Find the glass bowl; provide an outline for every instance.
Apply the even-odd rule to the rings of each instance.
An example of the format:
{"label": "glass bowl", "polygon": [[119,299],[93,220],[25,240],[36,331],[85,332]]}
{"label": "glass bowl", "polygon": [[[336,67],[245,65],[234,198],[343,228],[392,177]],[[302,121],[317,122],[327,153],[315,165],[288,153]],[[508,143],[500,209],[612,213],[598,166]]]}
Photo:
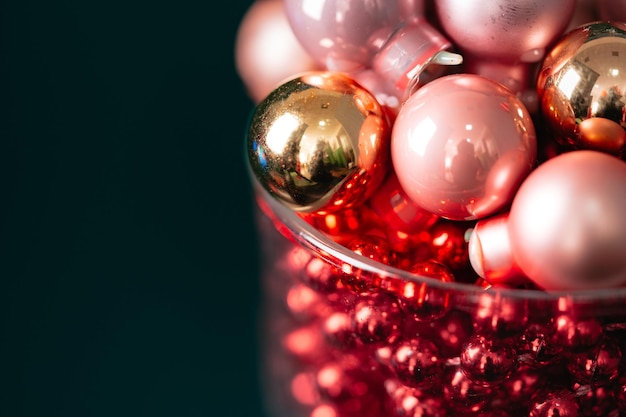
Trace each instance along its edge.
{"label": "glass bowl", "polygon": [[497,289],[424,277],[373,261],[346,248],[321,232],[269,195],[251,174],[258,210],[257,222],[262,265],[263,305],[260,336],[263,355],[262,384],[269,414],[274,417],[513,416],[622,416],[626,412],[626,289],[560,293],[534,290]]}

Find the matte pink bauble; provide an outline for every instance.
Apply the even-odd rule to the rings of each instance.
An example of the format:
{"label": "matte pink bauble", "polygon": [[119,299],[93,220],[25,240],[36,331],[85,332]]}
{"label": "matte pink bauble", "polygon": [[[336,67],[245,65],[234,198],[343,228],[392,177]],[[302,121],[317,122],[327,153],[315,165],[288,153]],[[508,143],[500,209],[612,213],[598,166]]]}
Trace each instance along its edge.
{"label": "matte pink bauble", "polygon": [[252,4],[245,14],[238,29],[235,44],[235,62],[237,71],[253,101],[258,103],[283,82],[288,78],[300,73],[321,68],[308,54],[296,38],[287,20],[282,0],[258,0]]}
{"label": "matte pink bauble", "polygon": [[475,220],[495,213],[510,203],[516,190],[535,164],[537,151],[536,134],[530,115],[520,99],[508,89],[500,84],[482,76],[470,74],[459,74],[441,77],[427,84],[409,97],[400,110],[392,131],[392,160],[399,182],[411,200],[425,209],[441,217],[456,220]]}
{"label": "matte pink bauble", "polygon": [[603,20],[612,21],[619,21],[623,22],[626,21],[626,0],[596,0],[596,7],[599,19]]}
{"label": "matte pink bauble", "polygon": [[596,151],[582,150],[564,153],[545,162],[532,172],[519,188],[511,207],[508,223],[511,251],[519,268],[539,286],[547,290],[590,289],[626,285],[626,201],[626,163],[615,156]]}

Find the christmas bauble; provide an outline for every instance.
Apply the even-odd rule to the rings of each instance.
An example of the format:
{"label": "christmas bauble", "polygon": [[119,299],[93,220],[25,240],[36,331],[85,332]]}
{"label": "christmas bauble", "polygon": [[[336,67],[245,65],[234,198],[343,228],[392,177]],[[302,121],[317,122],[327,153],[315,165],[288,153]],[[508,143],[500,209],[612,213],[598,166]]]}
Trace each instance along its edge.
{"label": "christmas bauble", "polygon": [[576,28],[560,39],[549,52],[542,63],[537,82],[537,91],[539,96],[541,113],[546,122],[553,138],[564,150],[583,149],[597,150],[621,156],[626,148],[626,117],[624,93],[626,86],[626,23],[616,22],[594,22]]}
{"label": "christmas bauble", "polygon": [[624,285],[626,281],[626,218],[624,214],[626,207],[626,163],[615,156],[595,151],[571,151],[552,158],[542,164],[530,174],[520,187],[513,201],[509,215],[508,224],[511,252],[516,263],[522,271],[540,287],[549,290],[591,289]]}
{"label": "christmas bauble", "polygon": [[346,75],[330,72],[308,72],[284,83],[272,92],[257,106],[250,122],[247,140],[247,149],[251,167],[263,187],[275,197],[296,211],[305,212],[328,212],[361,204],[373,194],[383,181],[389,167],[390,126],[382,108],[372,94]]}
{"label": "christmas bauble", "polygon": [[423,86],[406,101],[400,110],[393,127],[391,149],[394,169],[401,185],[411,200],[427,210],[441,217],[453,220],[473,220],[491,215],[509,204],[518,186],[534,166],[537,152],[535,130],[528,111],[516,95],[500,84],[482,76],[470,74],[459,74],[441,77]]}

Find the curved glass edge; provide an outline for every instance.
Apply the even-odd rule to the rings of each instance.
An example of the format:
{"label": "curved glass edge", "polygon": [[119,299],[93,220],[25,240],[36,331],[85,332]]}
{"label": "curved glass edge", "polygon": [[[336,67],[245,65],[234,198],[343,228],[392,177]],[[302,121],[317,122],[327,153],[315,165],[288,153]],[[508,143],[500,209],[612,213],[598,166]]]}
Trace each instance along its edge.
{"label": "curved glass edge", "polygon": [[367,272],[377,274],[382,277],[405,280],[427,285],[431,288],[435,288],[462,293],[471,299],[478,297],[486,293],[497,293],[504,298],[544,301],[563,302],[567,305],[592,302],[613,301],[623,299],[626,303],[626,288],[606,288],[594,290],[560,291],[545,291],[525,289],[492,288],[484,289],[470,283],[444,282],[428,277],[417,275],[395,267],[377,262],[356,253],[339,244],[309,224],[295,212],[272,196],[261,184],[248,165],[248,172],[252,185],[252,189],[257,198],[261,198],[275,216],[289,231],[292,237],[301,245],[326,258],[333,258]]}

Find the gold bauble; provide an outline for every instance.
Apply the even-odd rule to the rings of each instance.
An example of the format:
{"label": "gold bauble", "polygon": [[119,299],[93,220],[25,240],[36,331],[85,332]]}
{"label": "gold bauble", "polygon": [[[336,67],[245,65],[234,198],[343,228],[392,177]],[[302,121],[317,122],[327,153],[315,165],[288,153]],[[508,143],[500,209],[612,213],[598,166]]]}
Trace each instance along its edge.
{"label": "gold bauble", "polygon": [[626,23],[616,22],[593,22],[578,27],[564,35],[553,47],[545,57],[538,75],[537,90],[541,104],[541,114],[546,121],[550,132],[556,141],[564,150],[587,149],[601,151],[623,157],[626,146],[626,100],[623,95],[626,91]]}
{"label": "gold bauble", "polygon": [[390,125],[381,106],[372,94],[345,74],[324,71],[304,73],[282,84],[257,105],[250,121],[247,140],[247,149],[250,166],[261,185],[276,198],[297,212],[317,213],[331,212],[363,203],[380,186],[388,171],[390,162]]}

